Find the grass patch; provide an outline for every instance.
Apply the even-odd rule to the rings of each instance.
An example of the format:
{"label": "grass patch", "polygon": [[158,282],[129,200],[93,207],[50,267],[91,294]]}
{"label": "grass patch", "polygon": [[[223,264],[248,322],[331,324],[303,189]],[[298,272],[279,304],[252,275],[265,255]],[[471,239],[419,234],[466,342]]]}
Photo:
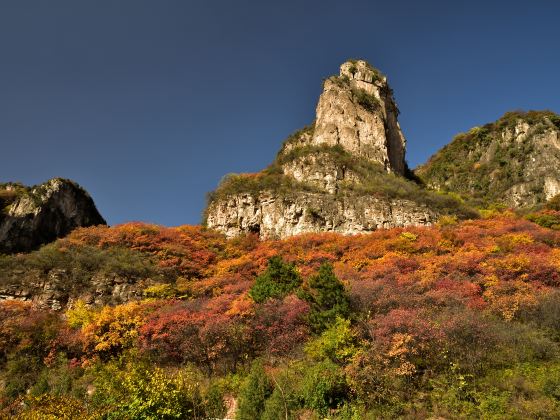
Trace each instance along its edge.
{"label": "grass patch", "polygon": [[333,83],[337,86],[341,88],[349,88],[350,86],[350,80],[347,76],[343,75],[344,76],[331,76],[325,79],[323,84],[323,88],[326,81],[329,81]]}
{"label": "grass patch", "polygon": [[6,287],[14,283],[20,285],[24,288],[35,289],[37,281],[37,275],[46,278],[51,270],[56,269],[63,273],[56,285],[57,289],[64,290],[69,294],[83,294],[87,292],[93,292],[95,286],[91,281],[96,272],[105,275],[115,275],[131,281],[150,279],[166,282],[166,277],[150,256],[140,252],[123,247],[110,247],[103,249],[93,246],[85,245],[69,246],[65,243],[56,241],[28,254],[0,255],[0,287]]}
{"label": "grass patch", "polygon": [[302,137],[307,135],[312,137],[315,129],[315,122],[312,123],[294,132],[287,137],[283,142],[278,155],[285,153],[285,150],[290,147],[295,146],[300,142]]}
{"label": "grass patch", "polygon": [[272,166],[259,173],[242,173],[238,174],[234,173],[224,176],[216,190],[211,192],[207,193],[207,202],[208,206],[215,202],[240,194],[249,194],[255,196],[264,191],[271,191],[281,196],[287,196],[297,192],[305,191],[308,192],[318,192],[317,188],[309,184],[298,182],[294,179],[279,172],[277,165],[270,165]]}
{"label": "grass patch", "polygon": [[355,88],[356,89],[352,89],[353,98],[355,102],[356,102],[365,109],[370,112],[375,112],[381,108],[381,104],[379,100],[373,95],[368,93],[364,90]]}

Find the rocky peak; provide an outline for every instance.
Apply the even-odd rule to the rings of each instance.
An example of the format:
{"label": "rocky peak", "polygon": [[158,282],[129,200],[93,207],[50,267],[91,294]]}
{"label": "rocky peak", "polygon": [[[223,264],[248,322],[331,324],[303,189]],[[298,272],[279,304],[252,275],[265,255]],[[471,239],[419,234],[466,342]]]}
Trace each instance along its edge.
{"label": "rocky peak", "polygon": [[342,63],[339,75],[326,79],[318,102],[315,122],[287,138],[272,165],[257,174],[233,174],[225,177],[218,189],[209,195],[209,204],[205,213],[207,226],[233,236],[246,232],[255,232],[266,238],[288,236],[306,232],[332,231],[347,234],[359,233],[387,227],[431,224],[438,216],[442,202],[429,208],[427,201],[433,204],[442,198],[427,195],[414,183],[404,178],[406,172],[405,153],[405,140],[397,121],[398,111],[386,78],[377,70],[363,60]]}
{"label": "rocky peak", "polygon": [[352,154],[382,164],[386,170],[401,175],[405,173],[405,151],[406,143],[397,120],[398,112],[391,90],[388,85],[386,77],[363,60],[344,62],[340,68],[340,75],[331,77],[325,80],[322,93],[317,106],[314,130],[308,144],[338,146]]}
{"label": "rocky peak", "polygon": [[[378,165],[388,172],[404,175],[406,170],[405,153],[405,140],[397,121],[398,110],[385,76],[363,60],[352,60],[341,64],[339,76],[332,76],[324,81],[323,90],[318,102],[315,121],[312,125],[301,130],[290,136],[281,149],[277,160],[283,173],[300,181],[306,181],[324,189],[331,194],[338,190],[340,182],[360,182],[360,176],[348,164],[340,165],[341,152],[353,159],[362,161],[367,164]],[[293,153],[301,150],[312,149],[313,153]],[[340,156],[333,160],[333,152]]]}
{"label": "rocky peak", "polygon": [[375,87],[380,87],[384,84],[386,84],[386,77],[381,75],[379,71],[375,69],[364,60],[350,60],[340,65],[340,77],[345,77],[350,80],[355,82],[355,86],[364,90],[370,94],[375,94],[379,91]]}
{"label": "rocky peak", "polygon": [[26,252],[65,235],[76,227],[102,224],[106,223],[97,210],[94,203],[89,194],[74,182],[59,178],[54,178],[40,185],[28,187],[18,183],[12,183],[0,184],[0,252],[6,253],[15,252]]}

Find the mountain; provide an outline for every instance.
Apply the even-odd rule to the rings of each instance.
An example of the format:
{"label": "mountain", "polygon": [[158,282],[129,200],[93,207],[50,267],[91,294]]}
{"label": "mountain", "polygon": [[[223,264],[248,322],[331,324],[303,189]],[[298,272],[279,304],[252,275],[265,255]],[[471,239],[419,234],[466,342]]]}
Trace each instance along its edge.
{"label": "mountain", "polygon": [[8,183],[0,184],[0,253],[24,252],[29,251],[66,235],[76,227],[106,224],[88,193],[74,182],[56,177],[38,186],[28,187],[18,183]]}
{"label": "mountain", "polygon": [[282,146],[274,162],[262,172],[251,174],[229,174],[213,193],[209,193],[209,203],[204,215],[208,227],[222,232],[231,237],[246,232],[258,233],[262,238],[281,238],[307,232],[329,231],[350,234],[372,231],[381,228],[416,225],[431,225],[442,214],[454,213],[465,217],[474,214],[451,198],[429,192],[405,177],[409,174],[405,159],[406,142],[398,123],[398,109],[386,77],[364,60],[351,60],[341,64],[339,76],[332,76],[325,80],[316,110],[316,119],[311,125],[289,136]]}
{"label": "mountain", "polygon": [[445,146],[414,172],[431,188],[458,193],[466,197],[471,197],[479,205],[498,203],[514,208],[531,207],[545,202],[560,193],[560,116],[550,111],[537,111],[507,113],[495,122],[474,128],[455,137],[451,143]]}
{"label": "mountain", "polygon": [[[73,182],[57,178],[34,188],[12,183],[0,185],[0,242],[6,255],[0,253],[0,418],[21,419],[82,418],[92,419],[169,418],[303,419],[438,418],[475,418],[560,419],[560,195],[556,196],[558,157],[558,116],[549,112],[509,113],[497,122],[459,136],[413,175],[406,166],[404,138],[397,122],[398,111],[386,78],[364,61],[344,62],[339,76],[326,79],[314,123],[287,138],[271,166],[256,174],[229,175],[209,198],[206,226],[166,227],[136,222],[107,227],[88,194]],[[479,218],[454,195],[476,205],[500,201],[523,208],[554,197],[532,212],[515,212],[496,207]]]}

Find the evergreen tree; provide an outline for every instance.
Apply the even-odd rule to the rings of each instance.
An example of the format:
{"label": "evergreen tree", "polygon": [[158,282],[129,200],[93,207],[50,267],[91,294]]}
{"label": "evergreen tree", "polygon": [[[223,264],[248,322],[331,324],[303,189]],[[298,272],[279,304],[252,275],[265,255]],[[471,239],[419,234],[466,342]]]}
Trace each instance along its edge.
{"label": "evergreen tree", "polygon": [[309,322],[314,331],[318,333],[323,331],[335,322],[337,318],[347,318],[349,314],[349,299],[346,293],[344,286],[335,275],[331,264],[325,263],[320,266],[318,274],[310,278],[307,284],[307,289],[304,293],[304,298],[311,303],[311,309],[309,315]]}
{"label": "evergreen tree", "polygon": [[285,263],[280,256],[270,258],[267,268],[262,274],[257,277],[255,284],[249,292],[250,297],[257,303],[263,302],[269,298],[282,298],[301,285],[302,281],[300,276],[294,264]]}

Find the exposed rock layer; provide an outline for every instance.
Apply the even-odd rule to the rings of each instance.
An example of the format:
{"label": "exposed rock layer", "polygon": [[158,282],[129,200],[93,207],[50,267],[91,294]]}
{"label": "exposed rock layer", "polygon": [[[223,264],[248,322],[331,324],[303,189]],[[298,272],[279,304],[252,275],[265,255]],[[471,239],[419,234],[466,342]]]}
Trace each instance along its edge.
{"label": "exposed rock layer", "polygon": [[113,273],[97,273],[92,276],[86,285],[74,284],[70,275],[65,269],[54,268],[46,273],[39,270],[15,270],[10,278],[2,278],[0,285],[0,300],[11,300],[28,301],[40,307],[58,310],[70,306],[78,299],[89,305],[97,306],[111,304],[117,304],[143,298],[143,290],[153,283],[148,279],[141,279],[129,278]]}
{"label": "exposed rock layer", "polygon": [[327,231],[348,234],[364,233],[383,228],[417,225],[429,225],[438,218],[436,212],[414,202],[406,200],[388,200],[371,197],[364,197],[358,200],[351,196],[338,197],[327,194],[301,192],[290,196],[278,196],[271,192],[264,192],[258,195],[241,194],[215,204],[208,218],[208,226],[217,227],[229,237],[236,236],[244,232],[257,232],[264,238],[281,238],[308,232],[316,232]]}
{"label": "exposed rock layer", "polygon": [[332,146],[339,145],[352,154],[380,163],[388,170],[403,175],[405,171],[405,140],[397,121],[397,109],[386,79],[364,61],[342,63],[339,77],[325,80],[324,87],[317,106],[315,128],[310,144],[315,145],[325,144]]}

